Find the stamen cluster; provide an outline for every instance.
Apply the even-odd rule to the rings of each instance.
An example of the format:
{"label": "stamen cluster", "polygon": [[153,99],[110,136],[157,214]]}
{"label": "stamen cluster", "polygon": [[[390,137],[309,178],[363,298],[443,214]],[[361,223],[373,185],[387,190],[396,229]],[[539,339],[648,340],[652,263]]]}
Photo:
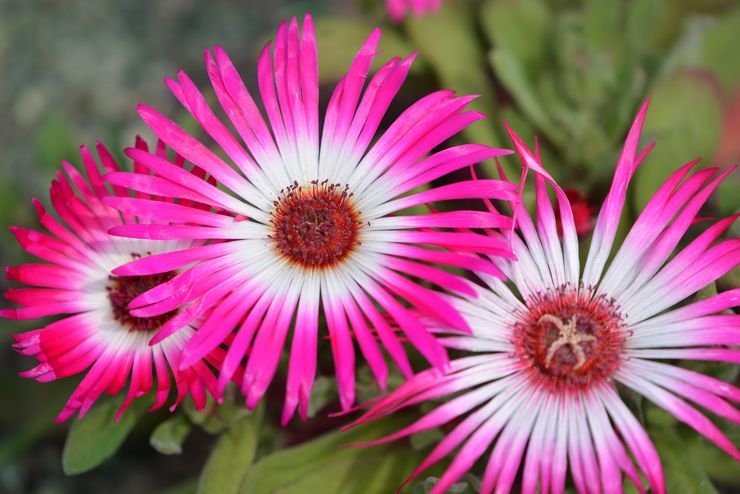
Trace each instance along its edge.
{"label": "stamen cluster", "polygon": [[110,282],[106,288],[114,319],[131,331],[140,332],[152,332],[157,330],[178,313],[177,309],[158,316],[142,318],[131,315],[128,306],[131,301],[141,294],[157,286],[170,280],[176,275],[175,271],[165,273],[143,276],[129,276],[123,277],[109,276]]}
{"label": "stamen cluster", "polygon": [[602,296],[594,296],[587,290],[576,290],[566,286],[541,295],[528,302],[529,312],[515,324],[514,336],[518,355],[530,363],[536,379],[556,388],[582,388],[593,382],[610,378],[619,367],[625,337],[621,315],[613,300],[609,300]]}
{"label": "stamen cluster", "polygon": [[351,201],[352,194],[347,186],[314,180],[307,186],[301,186],[296,182],[282,191],[282,196],[274,202],[275,208],[272,215],[273,233],[269,236],[275,243],[277,250],[291,261],[305,268],[325,268],[336,264],[346,258],[359,243],[360,219]]}

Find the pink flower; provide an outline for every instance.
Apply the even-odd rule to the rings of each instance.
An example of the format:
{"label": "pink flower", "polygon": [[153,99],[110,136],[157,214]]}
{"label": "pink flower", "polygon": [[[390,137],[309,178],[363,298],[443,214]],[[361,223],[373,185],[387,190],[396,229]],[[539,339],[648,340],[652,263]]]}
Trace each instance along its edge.
{"label": "pink flower", "polygon": [[[184,350],[183,367],[198,361],[237,329],[220,372],[221,389],[247,356],[242,385],[248,407],[255,407],[273,378],[290,332],[292,336],[283,423],[289,420],[299,405],[305,418],[315,374],[320,312],[326,318],[336,370],[341,404],[345,410],[354,402],[355,337],[378,382],[384,388],[388,369],[379,342],[406,376],[413,373],[400,339],[381,314],[382,310],[429,362],[441,368],[449,363],[444,349],[401,300],[430,316],[466,332],[468,325],[442,296],[419,283],[419,279],[461,294],[474,295],[468,281],[427,263],[477,269],[500,276],[493,263],[466,254],[470,252],[511,255],[507,241],[476,233],[457,233],[456,228],[511,227],[511,219],[496,212],[462,211],[409,215],[402,210],[431,202],[481,197],[514,200],[517,187],[505,181],[471,180],[419,191],[433,180],[506,151],[478,145],[461,145],[426,154],[484,115],[464,109],[473,97],[455,97],[451,91],[434,92],[411,106],[373,143],[376,132],[389,104],[402,85],[414,56],[389,61],[372,77],[364,89],[381,31],[372,32],[330,99],[319,139],[317,56],[312,18],[307,14],[301,35],[295,18],[279,27],[272,57],[269,43],[258,60],[259,89],[268,118],[266,122],[223,49],[217,47],[204,55],[214,93],[238,137],[217,118],[189,77],[182,72],[167,85],[224,153],[224,159],[168,119],[144,104],[139,113],[154,132],[185,158],[212,174],[231,194],[198,179],[156,156],[130,149],[126,152],[157,175],[117,179],[113,183],[170,197],[193,198],[215,208],[211,212],[140,199],[110,198],[109,204],[131,214],[146,214],[167,224],[129,224],[112,229],[115,234],[139,238],[212,241],[206,245],[148,257],[116,270],[117,275],[151,275],[183,268],[182,274],[132,301],[133,315],[157,316],[178,306],[195,319],[213,309]],[[179,328],[165,324],[155,341]],[[467,253],[425,248],[417,244],[455,248]]]}
{"label": "pink flower", "polygon": [[443,0],[386,0],[386,7],[390,16],[392,21],[397,22],[401,22],[406,16],[409,10],[415,16],[421,16],[430,12],[438,12],[441,6]]}
{"label": "pink flower", "polygon": [[[13,234],[24,249],[45,262],[6,268],[7,278],[35,288],[9,288],[4,296],[23,307],[0,311],[0,316],[21,320],[61,315],[66,316],[42,328],[16,335],[14,348],[22,354],[36,357],[40,364],[20,375],[47,382],[88,371],[56,419],[62,421],[77,413],[82,417],[102,393],[117,394],[130,381],[126,397],[116,416],[116,420],[134,399],[148,392],[153,386],[153,367],[156,373],[156,398],[152,410],[161,407],[169,397],[171,371],[177,389],[176,406],[189,392],[200,410],[206,403],[206,389],[214,393],[216,378],[206,363],[198,362],[182,372],[177,366],[183,345],[194,332],[194,324],[179,324],[180,331],[153,346],[148,343],[154,333],[163,323],[177,320],[177,306],[154,318],[143,319],[133,315],[126,308],[129,301],[141,293],[175,276],[177,270],[168,270],[152,276],[117,277],[111,274],[113,269],[129,261],[149,254],[185,249],[200,242],[181,240],[165,242],[115,237],[108,235],[107,230],[117,225],[134,224],[143,218],[119,213],[103,202],[111,194],[101,178],[97,163],[87,148],[81,147],[81,153],[87,175],[87,181],[71,164],[63,163],[66,176],[59,172],[50,189],[51,202],[62,222],[50,215],[39,201],[33,201],[40,222],[49,233],[11,226]],[[97,150],[105,170],[115,176],[133,175],[119,171],[118,165],[102,144],[97,144]],[[218,365],[223,356],[223,350],[217,348],[206,357],[211,364]],[[179,205],[153,198],[162,207],[185,207],[182,201]],[[113,196],[128,196],[127,190],[116,186]],[[156,153],[166,161],[166,147],[159,145]],[[138,139],[137,150],[146,151],[146,144]],[[183,161],[178,158],[172,166],[182,170]]]}
{"label": "pink flower", "polygon": [[[686,178],[698,160],[683,166],[664,183],[638,218],[612,261],[608,264],[629,181],[650,148],[636,156],[639,135],[647,107],[647,102],[635,119],[618,162],[612,187],[598,216],[585,268],[580,271],[576,230],[568,198],[516,134],[508,130],[525,167],[536,170],[537,221],[521,207],[518,212],[519,234],[512,237],[517,262],[497,261],[517,290],[482,272],[486,287],[480,287],[478,300],[449,297],[450,302],[466,319],[473,330],[470,336],[441,325],[437,327],[449,347],[476,353],[453,361],[447,374],[435,369],[423,371],[386,398],[380,399],[358,422],[367,422],[420,402],[447,397],[447,401],[408,427],[373,444],[381,443],[451,423],[449,432],[412,476],[416,475],[457,449],[455,457],[432,492],[441,494],[490,449],[480,492],[509,492],[521,465],[521,493],[563,493],[568,469],[578,492],[622,493],[622,472],[644,493],[639,474],[643,473],[654,493],[666,493],[659,457],[647,434],[617,394],[616,382],[643,395],[740,461],[740,453],[729,439],[689,401],[738,424],[740,413],[730,402],[740,401],[740,388],[696,372],[659,361],[674,359],[740,362],[740,351],[726,346],[740,344],[738,316],[717,313],[739,305],[740,288],[675,308],[677,304],[740,264],[740,240],[716,241],[736,217],[719,220],[683,248],[676,248],[698,212],[728,171],[714,178],[717,168],[701,170]],[[554,212],[547,193],[547,182],[555,189],[565,233],[560,242]]]}

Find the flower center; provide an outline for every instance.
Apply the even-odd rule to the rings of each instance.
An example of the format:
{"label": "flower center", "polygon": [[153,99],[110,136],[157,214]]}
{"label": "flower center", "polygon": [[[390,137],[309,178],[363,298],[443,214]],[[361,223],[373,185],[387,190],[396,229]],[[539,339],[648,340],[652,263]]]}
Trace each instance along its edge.
{"label": "flower center", "polygon": [[139,295],[173,278],[177,273],[173,271],[167,273],[144,276],[137,276],[123,277],[109,276],[110,283],[106,288],[111,305],[114,319],[132,331],[139,331],[150,332],[158,329],[178,313],[178,309],[158,316],[147,318],[141,318],[131,315],[127,307],[130,302]]}
{"label": "flower center", "polygon": [[584,387],[595,381],[609,379],[617,369],[621,360],[624,338],[621,318],[614,302],[602,297],[592,297],[590,293],[578,293],[574,290],[564,287],[529,302],[529,313],[515,325],[515,344],[518,354],[530,362],[537,379],[560,388]]}
{"label": "flower center", "polygon": [[275,208],[272,215],[273,230],[270,236],[275,243],[277,250],[291,261],[305,268],[325,268],[336,264],[348,256],[359,243],[360,220],[358,214],[351,201],[352,194],[348,192],[348,187],[324,182],[313,181],[309,186],[300,186],[296,183],[289,187],[275,203]]}

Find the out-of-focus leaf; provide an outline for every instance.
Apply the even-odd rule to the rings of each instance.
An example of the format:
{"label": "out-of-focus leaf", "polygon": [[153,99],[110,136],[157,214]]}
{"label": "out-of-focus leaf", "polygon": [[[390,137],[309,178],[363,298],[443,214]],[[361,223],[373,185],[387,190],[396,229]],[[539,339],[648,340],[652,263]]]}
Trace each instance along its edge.
{"label": "out-of-focus leaf", "polygon": [[308,417],[313,418],[317,412],[336,399],[337,391],[336,383],[335,379],[325,376],[319,376],[315,381],[311,390],[311,396],[308,409]]}
{"label": "out-of-focus leaf", "polygon": [[674,416],[655,405],[650,402],[643,402],[643,409],[645,413],[646,422],[651,430],[658,429],[667,429],[675,427],[678,423],[678,421]]}
{"label": "out-of-focus leaf", "polygon": [[[356,18],[320,17],[315,20],[315,27],[319,58],[319,74],[320,82],[325,83],[336,82],[346,74],[357,52],[375,27],[372,23]],[[384,30],[377,50],[383,54],[375,60],[374,66],[375,70],[383,63],[393,57],[405,57],[411,54],[415,49],[395,32],[391,30]],[[417,59],[412,65],[411,71],[423,70],[425,61]]]}
{"label": "out-of-focus leaf", "polygon": [[717,490],[699,463],[695,461],[692,455],[688,454],[684,442],[674,428],[660,428],[651,431],[651,435],[662,462],[666,480],[667,491],[671,493],[692,494],[717,494]]}
{"label": "out-of-focus leaf", "polygon": [[417,433],[410,436],[409,440],[412,448],[418,451],[423,450],[433,444],[437,443],[444,438],[444,434],[439,429],[435,428]]}
{"label": "out-of-focus leaf", "polygon": [[725,90],[730,90],[740,85],[740,59],[737,55],[737,48],[740,44],[740,7],[732,11],[717,17],[714,25],[706,31],[702,53],[703,62],[705,66],[713,70]]}
{"label": "out-of-focus leaf", "polygon": [[539,131],[543,132],[547,138],[561,145],[563,139],[561,131],[553,122],[538,98],[536,90],[531,85],[519,60],[514,53],[504,48],[498,48],[491,51],[490,60],[497,76],[516,100],[521,110],[527,118],[537,126]]}
{"label": "out-of-focus leaf", "polygon": [[95,404],[89,412],[83,418],[73,422],[67,436],[62,455],[62,465],[64,472],[68,475],[80,474],[95,468],[115,453],[128,435],[139,417],[143,415],[154,398],[150,395],[134,401],[122,415],[117,423],[113,420],[125,396]]}
{"label": "out-of-focus leaf", "polygon": [[191,430],[191,424],[184,415],[178,414],[159,424],[155,429],[150,437],[150,444],[159,452],[166,455],[179,454],[182,452],[182,445]]}
{"label": "out-of-focus leaf", "polygon": [[62,160],[73,162],[77,162],[77,148],[73,134],[69,127],[68,121],[63,115],[56,113],[50,113],[48,117],[41,123],[35,137],[34,147],[39,161],[42,165],[51,169],[56,170]]}
{"label": "out-of-focus leaf", "polygon": [[[236,403],[226,398],[220,405],[209,395],[206,406],[200,411],[197,410],[192,400],[187,400],[183,402],[182,410],[193,424],[197,425],[210,434],[218,434],[222,432],[231,425],[233,421],[241,417],[244,412],[244,408],[242,404]],[[227,388],[225,396],[229,393],[232,388]]]}
{"label": "out-of-focus leaf", "polygon": [[28,209],[20,207],[25,204],[18,187],[11,183],[3,182],[0,185],[0,221],[5,225],[9,224],[14,221],[16,216],[19,212],[19,209]]}
{"label": "out-of-focus leaf", "polygon": [[358,428],[345,433],[333,432],[300,445],[276,452],[259,460],[250,471],[241,490],[242,494],[295,494],[340,492],[344,494],[356,494],[392,492],[420,461],[420,454],[401,444],[392,444],[368,448],[344,447],[348,443],[361,442],[376,439],[400,428],[399,419],[390,417],[371,425]]}
{"label": "out-of-focus leaf", "polygon": [[602,0],[598,2],[588,2],[584,3],[583,16],[584,35],[587,42],[587,48],[592,51],[604,51],[608,45],[615,43],[621,35],[620,25],[621,21],[620,16],[622,13],[624,3],[619,0]]}
{"label": "out-of-focus leaf", "polygon": [[698,157],[710,159],[713,155],[719,141],[722,114],[719,99],[712,80],[692,72],[681,72],[665,79],[652,90],[652,102],[645,121],[643,135],[645,142],[656,140],[657,145],[637,171],[634,199],[638,210],[642,210],[657,189],[673,171],[693,158]]}
{"label": "out-of-focus leaf", "polygon": [[190,479],[158,492],[158,494],[197,494],[197,479]]}
{"label": "out-of-focus leaf", "polygon": [[202,472],[198,482],[198,494],[235,494],[239,492],[245,477],[249,472],[255,456],[262,413],[261,406],[249,415],[245,415],[234,421],[231,425],[219,438]]}
{"label": "out-of-focus leaf", "polygon": [[[684,439],[691,456],[705,471],[710,478],[722,484],[736,486],[740,485],[740,470],[737,466],[736,460],[703,438],[696,435],[689,440]],[[737,436],[737,427],[733,423],[729,431],[725,431],[730,439],[733,430]],[[740,444],[740,438],[735,438],[734,442],[738,447]]]}
{"label": "out-of-focus leaf", "polygon": [[481,21],[485,32],[490,42],[496,47],[506,48],[518,58],[530,80],[535,80],[541,71],[549,47],[548,42],[550,34],[552,12],[546,2],[542,0],[522,0],[515,2],[508,0],[486,0],[481,9]]}
{"label": "out-of-focus leaf", "polygon": [[[481,484],[477,478],[470,474],[463,477],[460,481],[450,486],[446,492],[450,494],[476,494],[480,492]],[[415,484],[410,494],[428,494],[440,480],[436,477],[428,477],[422,481]]]}
{"label": "out-of-focus leaf", "polygon": [[664,6],[662,0],[643,0],[636,2],[629,2],[627,12],[626,40],[633,46],[652,42],[655,35],[655,24],[661,17],[664,10]]}
{"label": "out-of-focus leaf", "polygon": [[[479,98],[470,104],[471,108],[490,115],[495,115],[495,106],[492,96],[492,84],[485,71],[485,53],[476,35],[474,16],[466,2],[444,2],[439,14],[409,18],[406,23],[408,34],[422,54],[420,58],[426,61],[431,65],[438,77],[442,86],[456,91],[460,94],[480,94]],[[489,121],[480,121],[465,130],[465,135],[472,141],[497,147],[500,142],[493,123]]]}

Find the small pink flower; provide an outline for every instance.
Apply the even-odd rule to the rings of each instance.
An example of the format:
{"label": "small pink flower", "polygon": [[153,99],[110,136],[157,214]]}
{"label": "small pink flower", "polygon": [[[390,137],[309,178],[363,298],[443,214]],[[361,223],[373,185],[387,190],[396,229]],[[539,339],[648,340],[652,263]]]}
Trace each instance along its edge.
{"label": "small pink flower", "polygon": [[420,16],[432,12],[438,12],[442,4],[442,0],[386,0],[386,7],[390,16],[392,21],[397,22],[401,22],[406,16],[409,11],[415,16]]}
{"label": "small pink flower", "polygon": [[[82,417],[102,393],[117,394],[129,383],[127,395],[117,414],[116,420],[134,399],[150,391],[156,374],[156,397],[152,410],[161,407],[169,397],[172,373],[178,393],[173,408],[189,393],[200,410],[206,403],[206,389],[215,392],[215,377],[206,362],[198,362],[180,372],[178,364],[182,348],[195,331],[194,324],[182,323],[178,333],[152,346],[148,343],[154,332],[165,323],[177,320],[178,307],[173,307],[157,317],[146,319],[132,315],[127,308],[128,303],[139,294],[175,276],[177,270],[168,270],[152,276],[117,277],[111,274],[113,269],[127,262],[150,254],[181,250],[201,243],[197,241],[181,240],[167,242],[111,237],[106,230],[118,225],[133,224],[144,218],[120,213],[105,204],[104,200],[111,195],[101,178],[97,163],[87,148],[81,147],[81,153],[87,175],[87,180],[70,164],[62,163],[67,176],[59,172],[50,189],[51,202],[61,222],[48,213],[39,201],[33,201],[40,222],[48,233],[17,227],[10,228],[24,250],[46,262],[6,268],[7,278],[35,288],[9,288],[4,296],[23,307],[0,311],[0,316],[21,320],[61,315],[66,316],[42,328],[16,335],[14,349],[25,355],[33,356],[41,363],[20,375],[47,382],[88,371],[56,419],[61,422],[78,412]],[[105,170],[117,177],[133,175],[119,170],[118,165],[102,144],[97,144],[97,150]],[[219,365],[224,351],[217,348],[205,358],[213,365]],[[152,199],[165,207],[185,207],[185,202],[175,205],[168,201]],[[115,187],[113,197],[128,196],[126,189]],[[161,144],[155,153],[166,161],[166,148]],[[145,153],[147,144],[138,139],[136,148]],[[183,160],[178,158],[172,166],[182,170]]]}
{"label": "small pink flower", "polygon": [[[215,94],[236,135],[214,114],[201,93],[184,72],[168,82],[169,88],[223,152],[220,156],[153,109],[141,104],[139,112],[154,133],[184,157],[213,175],[230,193],[194,177],[162,159],[135,149],[126,152],[157,175],[115,180],[117,184],[170,197],[193,198],[215,208],[212,212],[139,199],[111,198],[108,203],[131,214],[144,214],[167,223],[123,225],[112,230],[115,234],[138,238],[209,241],[206,245],[149,257],[115,270],[116,274],[151,275],[182,268],[182,272],[164,285],[135,299],[131,306],[136,316],[157,316],[177,306],[195,319],[212,310],[184,350],[183,367],[198,361],[235,332],[220,373],[220,388],[234,375],[241,360],[247,358],[242,384],[248,407],[256,406],[274,377],[285,343],[291,339],[283,422],[288,422],[298,407],[305,418],[316,370],[319,320],[323,315],[328,327],[342,407],[347,410],[355,400],[355,339],[382,388],[388,372],[382,346],[405,375],[413,373],[401,340],[382,315],[383,311],[430,363],[443,369],[448,363],[446,352],[408,307],[467,332],[469,326],[440,294],[420,284],[419,279],[460,294],[474,295],[470,282],[432,264],[478,269],[501,276],[494,263],[469,254],[511,255],[506,239],[458,230],[473,228],[511,228],[512,219],[496,212],[460,211],[411,215],[403,211],[425,203],[470,198],[516,199],[516,185],[496,180],[470,180],[419,191],[433,180],[508,151],[473,144],[444,148],[428,155],[436,147],[484,115],[464,110],[473,97],[455,97],[451,91],[438,91],[416,102],[399,116],[382,135],[375,136],[388,107],[404,81],[414,56],[391,59],[371,79],[368,75],[381,33],[376,29],[360,49],[346,76],[340,81],[329,102],[320,137],[316,41],[311,17],[307,14],[301,34],[295,18],[279,27],[274,45],[268,43],[259,58],[258,81],[267,122],[221,47],[205,51],[206,68]],[[156,340],[180,328],[165,324]]]}
{"label": "small pink flower", "polygon": [[[566,195],[516,134],[508,130],[525,167],[536,171],[536,221],[522,208],[517,212],[519,231],[513,238],[517,262],[497,261],[517,290],[483,273],[477,300],[449,297],[449,301],[468,321],[473,333],[467,336],[440,324],[437,328],[449,347],[476,353],[453,361],[447,374],[435,369],[424,371],[378,402],[359,420],[360,424],[424,401],[447,398],[446,402],[401,431],[370,444],[382,443],[447,424],[450,430],[411,478],[452,453],[455,457],[431,493],[443,493],[490,450],[482,480],[481,493],[508,493],[521,470],[521,493],[563,493],[568,470],[578,492],[622,493],[623,473],[642,493],[641,473],[655,493],[666,493],[660,460],[649,436],[617,394],[617,382],[640,393],[740,461],[740,451],[693,403],[737,424],[740,413],[731,402],[740,402],[740,388],[702,374],[662,362],[671,359],[740,362],[740,350],[728,346],[740,345],[740,323],[737,315],[719,314],[738,305],[740,289],[734,289],[703,300],[675,306],[740,264],[740,239],[716,241],[736,218],[721,219],[684,247],[677,246],[710,195],[731,170],[718,174],[716,168],[701,170],[686,178],[698,160],[681,167],[658,190],[631,229],[612,261],[608,263],[630,179],[650,148],[636,154],[639,136],[647,107],[647,102],[633,123],[617,165],[613,184],[598,216],[585,267],[580,270],[575,221]],[[560,241],[547,184],[554,187],[565,233]]]}

